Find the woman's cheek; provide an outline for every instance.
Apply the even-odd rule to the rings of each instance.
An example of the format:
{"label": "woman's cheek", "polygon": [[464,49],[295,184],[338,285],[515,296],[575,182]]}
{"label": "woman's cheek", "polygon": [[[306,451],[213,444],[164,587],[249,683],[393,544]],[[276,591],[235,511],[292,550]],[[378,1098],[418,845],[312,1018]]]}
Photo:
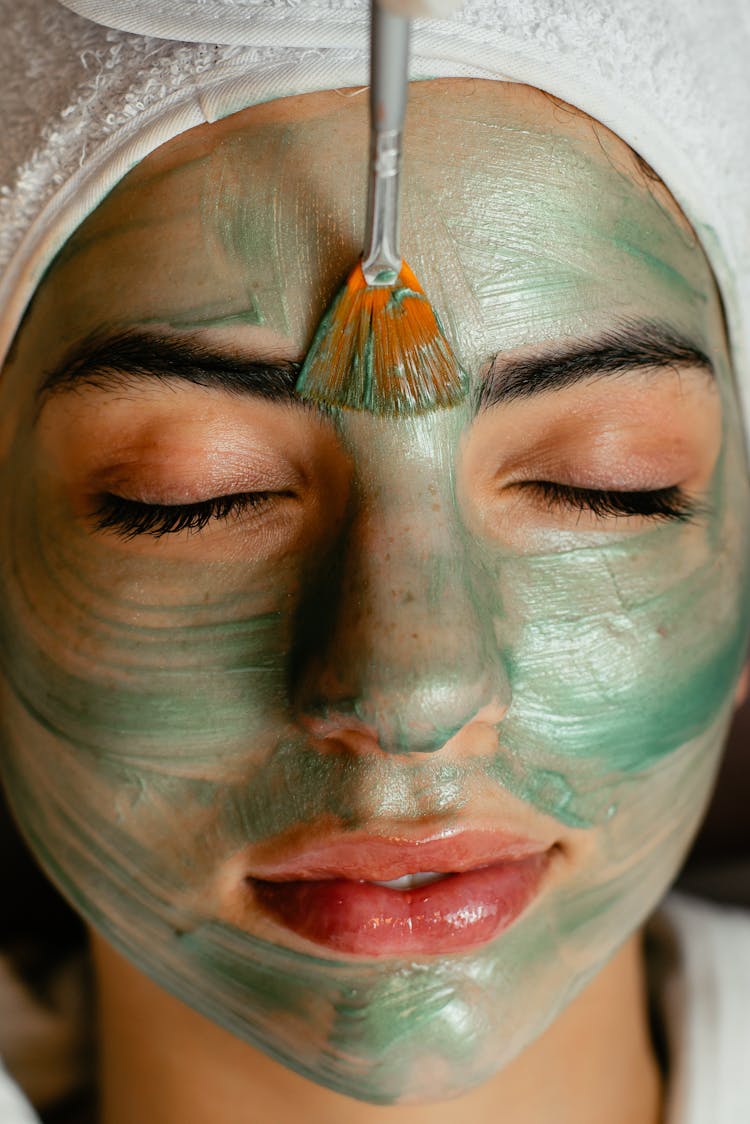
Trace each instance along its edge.
{"label": "woman's cheek", "polygon": [[49,731],[97,761],[136,765],[158,761],[166,772],[172,759],[179,773],[202,772],[213,755],[223,760],[234,741],[241,740],[244,752],[251,737],[260,738],[286,708],[285,692],[292,613],[302,577],[303,559],[295,552],[259,565],[247,558],[210,562],[131,554],[113,535],[95,535],[73,519],[63,502],[39,488],[32,474],[19,488],[5,490],[0,512],[7,549],[2,557],[4,595],[0,609],[0,638],[6,655],[4,671],[11,687]]}
{"label": "woman's cheek", "polygon": [[630,794],[638,777],[645,779],[670,755],[689,754],[689,746],[718,726],[713,751],[717,756],[743,660],[750,612],[747,529],[739,505],[747,503],[742,475],[731,476],[722,465],[709,497],[710,513],[693,524],[667,524],[644,535],[624,536],[613,544],[541,556],[506,558],[498,563],[496,632],[507,663],[513,701],[501,729],[499,752],[490,767],[494,775],[516,794],[571,827],[587,827],[606,822],[617,813],[623,787]]}

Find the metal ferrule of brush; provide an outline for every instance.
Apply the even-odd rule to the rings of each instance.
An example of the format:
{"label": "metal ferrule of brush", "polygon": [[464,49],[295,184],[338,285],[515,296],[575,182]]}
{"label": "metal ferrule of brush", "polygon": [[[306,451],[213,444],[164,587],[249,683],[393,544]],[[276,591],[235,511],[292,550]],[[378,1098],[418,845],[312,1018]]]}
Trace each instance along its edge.
{"label": "metal ferrule of brush", "polygon": [[401,269],[402,261],[399,250],[399,194],[403,127],[406,107],[409,45],[409,21],[382,9],[375,0],[372,7],[370,112],[371,116],[371,143],[366,236],[362,269],[368,285],[392,285]]}
{"label": "metal ferrule of brush", "polygon": [[377,133],[373,136],[368,204],[366,253],[362,263],[363,272],[368,285],[392,285],[400,271],[402,262],[399,251],[399,214],[398,207],[402,133],[390,132]]}

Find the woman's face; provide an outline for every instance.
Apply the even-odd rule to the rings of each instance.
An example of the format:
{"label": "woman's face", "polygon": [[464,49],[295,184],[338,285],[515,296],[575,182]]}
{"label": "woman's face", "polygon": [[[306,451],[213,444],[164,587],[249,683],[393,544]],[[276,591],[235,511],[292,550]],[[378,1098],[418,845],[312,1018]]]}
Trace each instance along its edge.
{"label": "woman's face", "polygon": [[[310,407],[295,396],[295,370],[339,281],[356,259],[363,223],[367,111],[363,93],[335,92],[267,104],[186,134],[144,160],[82,225],[41,284],[0,383],[3,774],[18,819],[43,865],[85,916],[140,967],[191,1005],[310,1078],[355,1097],[386,1103],[448,1097],[486,1078],[537,1036],[654,906],[673,876],[703,811],[730,713],[748,627],[748,485],[720,304],[702,249],[672,201],[607,130],[530,89],[489,82],[443,81],[412,87],[403,198],[403,251],[436,307],[473,389],[461,406],[397,419]],[[444,877],[407,889],[373,885],[425,870]]]}

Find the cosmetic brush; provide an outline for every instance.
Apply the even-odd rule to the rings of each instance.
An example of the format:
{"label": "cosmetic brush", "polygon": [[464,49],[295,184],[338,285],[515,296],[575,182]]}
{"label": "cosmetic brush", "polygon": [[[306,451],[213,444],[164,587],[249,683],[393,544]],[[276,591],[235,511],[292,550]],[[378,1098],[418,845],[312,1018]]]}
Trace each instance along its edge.
{"label": "cosmetic brush", "polygon": [[363,254],[320,323],[300,373],[296,391],[303,397],[330,406],[370,411],[382,415],[411,414],[456,404],[465,396],[466,378],[454,357],[436,315],[411,269],[401,258],[399,250],[399,185],[403,131],[407,94],[409,45],[409,20],[385,10],[374,0],[371,17],[370,149],[366,227]]}

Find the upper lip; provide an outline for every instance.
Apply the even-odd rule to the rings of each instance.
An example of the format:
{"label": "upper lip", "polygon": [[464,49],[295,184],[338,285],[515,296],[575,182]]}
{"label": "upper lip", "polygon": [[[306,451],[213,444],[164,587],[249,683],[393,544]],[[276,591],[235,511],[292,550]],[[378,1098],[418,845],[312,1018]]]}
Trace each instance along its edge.
{"label": "upper lip", "polygon": [[383,836],[359,834],[331,839],[306,846],[275,860],[254,862],[249,873],[252,878],[267,881],[295,881],[339,878],[357,881],[389,881],[415,872],[460,873],[503,862],[511,862],[547,852],[553,844],[494,831],[458,830],[426,838]]}

